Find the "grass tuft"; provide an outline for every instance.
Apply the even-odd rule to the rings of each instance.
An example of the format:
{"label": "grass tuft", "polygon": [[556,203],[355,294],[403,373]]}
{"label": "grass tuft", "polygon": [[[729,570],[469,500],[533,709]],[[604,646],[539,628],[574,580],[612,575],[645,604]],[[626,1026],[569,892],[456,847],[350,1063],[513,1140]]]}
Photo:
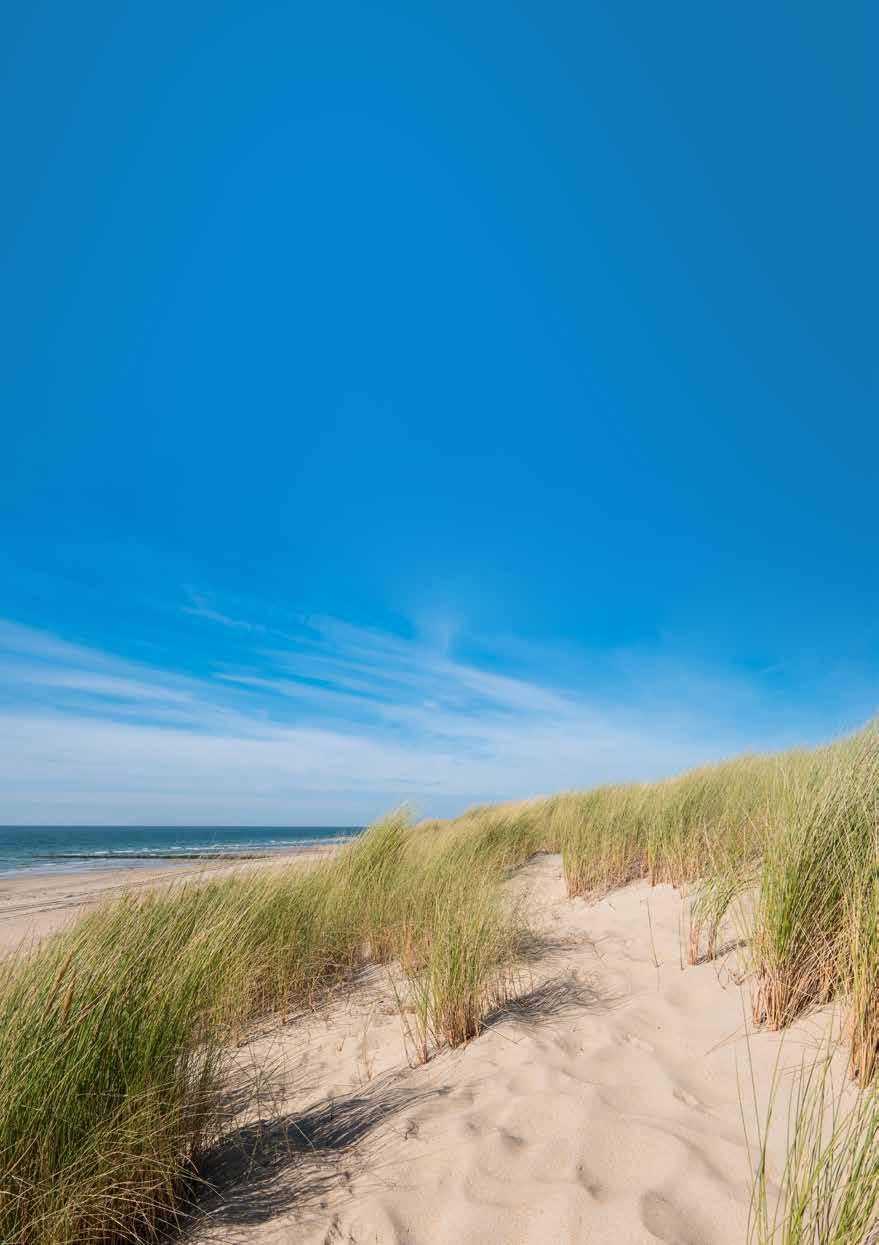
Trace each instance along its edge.
{"label": "grass tuft", "polygon": [[468,834],[417,833],[403,814],[386,818],[330,860],[309,867],[247,872],[197,885],[177,885],[108,904],[47,941],[32,954],[9,958],[0,971],[0,1240],[9,1245],[70,1245],[149,1241],[179,1213],[200,1154],[222,1130],[221,1092],[228,1052],[256,1018],[311,1003],[365,964],[400,960],[416,970],[432,1044],[456,1045],[476,1035],[485,1011],[497,1003],[516,943],[511,914],[499,899],[511,852],[493,830],[475,847]]}
{"label": "grass tuft", "polygon": [[879,1098],[874,1091],[854,1095],[835,1071],[829,1050],[824,1050],[799,1069],[797,1087],[791,1099],[786,1122],[786,1155],[782,1172],[773,1177],[766,1152],[781,1082],[778,1065],[757,1135],[756,1158],[748,1238],[751,1245],[873,1245],[879,1212]]}
{"label": "grass tuft", "polygon": [[[391,814],[337,854],[312,867],[246,871],[202,884],[177,885],[106,905],[29,953],[0,963],[0,1240],[10,1245],[102,1245],[152,1241],[183,1207],[200,1154],[222,1131],[221,1092],[228,1052],[258,1018],[311,1005],[367,964],[398,965],[407,986],[401,1010],[419,1058],[470,1041],[511,990],[524,925],[504,886],[513,871],[539,851],[561,852],[569,896],[593,898],[637,878],[697,888],[690,913],[690,962],[717,954],[722,925],[734,903],[747,915],[754,972],[753,1013],[769,1027],[783,1027],[815,1003],[843,997],[849,1010],[850,1070],[863,1087],[874,1080],[879,1059],[879,730],[872,725],[853,738],[815,751],[740,758],[657,783],[604,786],[591,791],[469,810],[456,820],[413,825],[403,813]],[[831,1150],[814,1142],[819,1082],[807,1077],[793,1132],[789,1205],[804,1205],[802,1232],[783,1241],[857,1242],[875,1160],[875,1096],[865,1091],[854,1110],[835,1118]],[[831,1187],[836,1182],[830,1220],[856,1235],[832,1235],[808,1198]]]}

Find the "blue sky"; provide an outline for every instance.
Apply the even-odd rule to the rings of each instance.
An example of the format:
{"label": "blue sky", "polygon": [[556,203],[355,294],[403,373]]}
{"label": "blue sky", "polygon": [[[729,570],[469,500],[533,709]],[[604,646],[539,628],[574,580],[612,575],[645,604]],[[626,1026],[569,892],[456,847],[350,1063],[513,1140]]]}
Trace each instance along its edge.
{"label": "blue sky", "polygon": [[654,776],[732,751],[822,740],[870,718],[879,703],[875,195],[867,4],[476,4],[50,3],[10,1],[0,13],[0,117],[5,173],[0,209],[0,317],[5,350],[0,481],[0,822],[351,823],[406,799],[425,814],[602,780]]}

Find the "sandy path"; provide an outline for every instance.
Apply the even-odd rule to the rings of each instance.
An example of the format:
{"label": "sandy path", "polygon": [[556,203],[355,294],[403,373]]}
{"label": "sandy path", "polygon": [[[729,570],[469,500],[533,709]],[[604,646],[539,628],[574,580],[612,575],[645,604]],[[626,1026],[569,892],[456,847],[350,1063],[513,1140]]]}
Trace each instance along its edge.
{"label": "sandy path", "polygon": [[[258,1116],[226,1149],[210,1173],[222,1191],[190,1233],[194,1242],[303,1242],[315,1245],[545,1245],[590,1241],[610,1245],[744,1245],[750,1190],[736,1064],[750,1103],[748,1048],[761,1096],[766,1094],[780,1045],[779,1036],[761,1032],[744,1040],[746,996],[735,982],[731,960],[681,970],[680,897],[670,888],[636,884],[593,906],[565,898],[559,857],[540,857],[522,873],[544,932],[543,950],[528,968],[531,990],[464,1050],[442,1053],[422,1068],[409,1068],[388,978],[376,971],[322,1016],[310,1016],[257,1039],[240,1052],[243,1064],[269,1068]],[[782,1062],[794,1067],[827,1029],[833,1017],[827,1010],[794,1027],[784,1039]]]}

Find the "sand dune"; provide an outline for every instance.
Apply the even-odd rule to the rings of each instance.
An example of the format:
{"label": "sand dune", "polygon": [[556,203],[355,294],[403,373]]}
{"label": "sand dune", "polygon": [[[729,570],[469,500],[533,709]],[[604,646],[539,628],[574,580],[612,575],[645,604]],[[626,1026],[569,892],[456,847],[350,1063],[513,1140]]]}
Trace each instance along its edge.
{"label": "sand dune", "polygon": [[[831,1010],[815,1013],[781,1036],[762,1032],[746,1037],[747,989],[737,979],[735,953],[703,966],[682,968],[681,899],[672,888],[635,884],[594,905],[566,899],[559,857],[537,857],[520,875],[541,934],[523,971],[520,997],[465,1049],[441,1053],[423,1067],[409,1067],[391,980],[376,970],[328,1010],[259,1036],[239,1052],[243,1068],[268,1068],[260,1104],[207,1173],[220,1190],[191,1228],[192,1242],[307,1242],[316,1245],[526,1245],[585,1241],[622,1245],[741,1245],[746,1240],[751,1171],[740,1113],[752,1105],[750,1066],[764,1101],[778,1056],[794,1070],[835,1022]],[[782,1121],[793,1077],[787,1077],[778,1111]],[[783,1125],[770,1155],[783,1159]]]}

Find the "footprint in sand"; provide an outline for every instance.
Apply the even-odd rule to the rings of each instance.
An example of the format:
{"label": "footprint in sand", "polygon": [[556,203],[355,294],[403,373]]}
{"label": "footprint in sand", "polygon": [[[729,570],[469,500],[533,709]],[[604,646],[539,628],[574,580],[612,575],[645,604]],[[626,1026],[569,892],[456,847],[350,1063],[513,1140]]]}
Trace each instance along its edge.
{"label": "footprint in sand", "polygon": [[694,1095],[685,1089],[678,1086],[672,1090],[673,1097],[685,1105],[707,1114],[709,1109]]}
{"label": "footprint in sand", "polygon": [[706,1238],[692,1221],[692,1217],[688,1214],[686,1219],[667,1197],[653,1191],[649,1191],[639,1198],[639,1212],[642,1224],[654,1238],[668,1245],[701,1245]]}
{"label": "footprint in sand", "polygon": [[628,1044],[647,1053],[654,1053],[655,1049],[654,1045],[640,1038],[633,1034],[625,1034],[624,1041]]}

